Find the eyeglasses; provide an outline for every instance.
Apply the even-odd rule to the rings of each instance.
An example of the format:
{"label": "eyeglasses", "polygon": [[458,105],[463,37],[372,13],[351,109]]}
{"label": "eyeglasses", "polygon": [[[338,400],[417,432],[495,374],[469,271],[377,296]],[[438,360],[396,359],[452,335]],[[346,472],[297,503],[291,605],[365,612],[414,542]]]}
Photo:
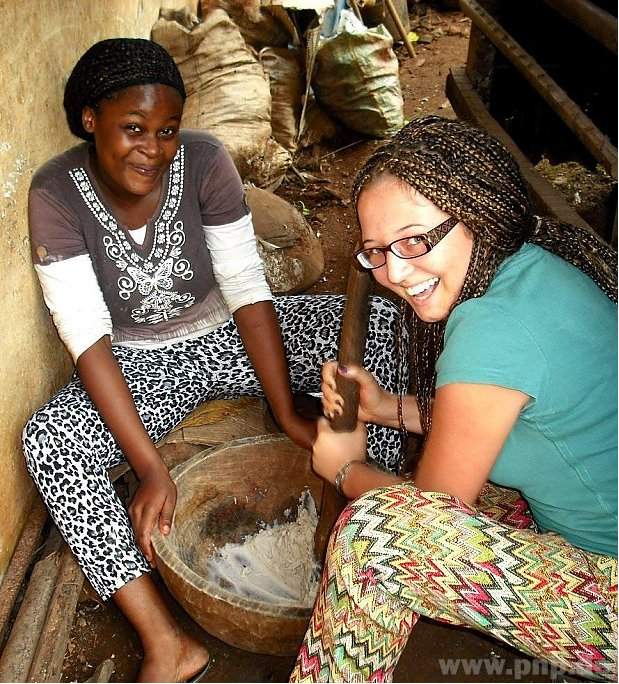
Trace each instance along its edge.
{"label": "eyeglasses", "polygon": [[400,259],[413,259],[425,255],[456,226],[459,220],[451,217],[429,231],[433,233],[433,240],[431,240],[427,233],[415,236],[398,239],[385,247],[372,247],[354,251],[354,256],[364,270],[373,270],[381,267],[386,264],[388,250]]}

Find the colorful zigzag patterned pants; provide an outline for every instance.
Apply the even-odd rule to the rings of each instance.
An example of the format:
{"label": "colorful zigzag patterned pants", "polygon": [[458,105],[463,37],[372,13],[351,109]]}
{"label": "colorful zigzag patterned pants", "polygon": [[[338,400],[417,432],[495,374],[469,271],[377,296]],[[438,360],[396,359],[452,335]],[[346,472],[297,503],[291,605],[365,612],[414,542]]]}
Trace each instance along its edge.
{"label": "colorful zigzag patterned pants", "polygon": [[523,652],[568,672],[596,680],[617,680],[617,559],[583,551],[554,533],[538,533],[533,526],[525,503],[515,492],[487,485],[476,509],[446,494],[421,492],[410,483],[373,490],[349,505],[342,513],[331,536],[321,588],[290,682],[389,682],[412,629],[420,615],[451,624],[467,626],[493,636]]}

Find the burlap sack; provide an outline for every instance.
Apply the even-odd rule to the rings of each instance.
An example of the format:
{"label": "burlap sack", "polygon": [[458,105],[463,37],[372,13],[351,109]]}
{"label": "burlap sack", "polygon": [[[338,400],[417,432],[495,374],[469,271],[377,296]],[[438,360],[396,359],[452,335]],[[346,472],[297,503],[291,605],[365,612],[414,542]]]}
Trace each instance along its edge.
{"label": "burlap sack", "polygon": [[290,44],[298,46],[301,42],[294,24],[291,20],[285,8],[281,6],[269,6],[263,7],[260,0],[199,0],[199,17],[204,16],[214,9],[219,8],[225,10],[234,23],[238,26],[246,43],[258,51],[267,46],[276,46],[285,47]]}
{"label": "burlap sack", "polygon": [[258,250],[265,265],[266,278],[273,292],[291,294],[305,291],[318,280],[324,271],[324,256],[321,243],[310,226],[298,210],[290,203],[268,191],[251,186],[247,192],[247,200],[252,212],[253,221],[257,239]]}
{"label": "burlap sack", "polygon": [[182,122],[184,127],[207,130],[225,144],[243,178],[251,178],[255,167],[262,164],[262,158],[271,134],[271,99],[268,77],[241,35],[238,28],[222,9],[211,10],[201,21],[187,10],[162,9],[159,18],[152,29],[152,39],[167,49],[175,59],[184,81],[188,95]]}
{"label": "burlap sack", "polygon": [[399,79],[399,66],[397,58],[392,48],[393,40],[384,27],[380,26],[375,29],[370,29],[357,33],[345,31],[320,41],[317,48],[311,84],[318,102],[332,116],[351,129],[370,136],[380,138],[392,137],[404,124],[403,103]]}
{"label": "burlap sack", "polygon": [[300,116],[305,88],[305,79],[304,72],[301,68],[302,57],[299,50],[277,47],[266,47],[259,52],[259,60],[269,78],[272,105],[271,110],[271,125],[273,138],[292,154],[296,151]]}

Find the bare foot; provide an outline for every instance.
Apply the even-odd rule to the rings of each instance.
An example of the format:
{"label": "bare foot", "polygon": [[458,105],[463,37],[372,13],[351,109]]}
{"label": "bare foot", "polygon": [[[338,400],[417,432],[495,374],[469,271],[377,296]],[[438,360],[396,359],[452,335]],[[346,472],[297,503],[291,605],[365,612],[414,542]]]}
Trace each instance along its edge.
{"label": "bare foot", "polygon": [[179,631],[173,639],[165,639],[157,644],[157,648],[145,648],[141,667],[137,678],[137,682],[186,682],[204,669],[209,659],[209,653],[205,646],[188,635]]}

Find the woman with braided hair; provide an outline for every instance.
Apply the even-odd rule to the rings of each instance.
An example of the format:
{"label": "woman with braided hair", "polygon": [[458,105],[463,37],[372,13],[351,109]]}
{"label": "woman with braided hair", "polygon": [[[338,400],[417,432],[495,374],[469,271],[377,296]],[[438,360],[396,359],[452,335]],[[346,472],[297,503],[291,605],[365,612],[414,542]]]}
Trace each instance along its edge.
{"label": "woman with braided hair", "polygon": [[[112,598],[136,630],[145,651],[137,681],[185,681],[202,672],[209,657],[203,645],[179,631],[148,573],[154,562],[150,536],[155,525],[169,535],[176,501],[176,489],[155,445],[204,400],[264,395],[283,431],[297,444],[309,450],[315,437],[315,423],[296,412],[292,394],[319,391],[322,360],[336,357],[344,301],[337,295],[272,297],[257,250],[251,217],[239,175],[223,145],[205,131],[180,130],[185,98],[183,80],[171,56],[158,44],[144,39],[115,38],[96,43],[78,60],[65,86],[64,105],[70,130],[83,142],[45,164],[34,176],[28,200],[33,263],[55,324],[76,365],[76,376],[28,421],[22,436],[27,466],[54,520],[94,589],[105,599]],[[373,298],[365,360],[392,392],[398,385],[389,361],[396,352],[397,307],[385,299]],[[395,470],[403,447],[398,429],[370,426],[377,457],[384,466]],[[127,513],[108,478],[108,470],[126,460],[140,481]]]}
{"label": "woman with braided hair", "polygon": [[[585,230],[533,215],[517,163],[496,139],[465,123],[432,116],[411,122],[369,158],[357,177],[354,192],[363,245],[354,258],[401,299],[412,316],[416,394],[402,397],[382,390],[367,369],[328,362],[323,367],[323,408],[327,416],[340,413],[343,403],[334,383],[338,373],[359,383],[359,425],[353,433],[334,433],[325,419],[320,419],[312,456],[315,470],[352,500],[339,518],[330,539],[322,587],[290,681],[391,681],[397,661],[419,616],[483,631],[553,668],[593,679],[617,681],[617,262],[616,252]],[[365,422],[395,426],[424,436],[417,468],[409,479],[380,471],[366,461]]]}

